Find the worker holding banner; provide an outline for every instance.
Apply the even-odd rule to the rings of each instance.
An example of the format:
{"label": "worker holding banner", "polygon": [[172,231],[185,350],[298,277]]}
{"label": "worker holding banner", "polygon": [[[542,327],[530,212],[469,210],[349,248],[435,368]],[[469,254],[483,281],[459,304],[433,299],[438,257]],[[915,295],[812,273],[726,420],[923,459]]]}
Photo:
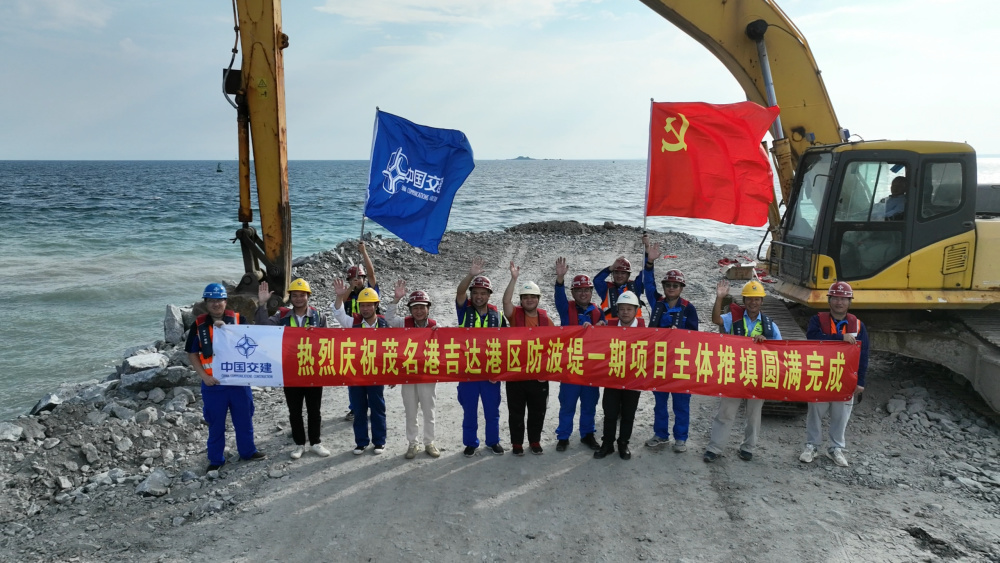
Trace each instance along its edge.
{"label": "worker holding banner", "polygon": [[[463,408],[463,432],[464,456],[469,457],[474,456],[480,443],[478,436],[478,406],[481,399],[484,414],[486,446],[496,455],[503,455],[505,451],[499,442],[499,407],[501,400],[501,384],[497,381],[467,381],[458,383],[458,399]],[[485,263],[481,256],[473,259],[468,273],[461,282],[456,293],[456,307],[459,326],[470,328],[496,328],[509,326],[502,312],[488,302],[493,291],[490,280],[483,275]]]}
{"label": "worker holding banner", "polygon": [[[352,451],[356,455],[362,455],[369,444],[374,444],[373,453],[378,456],[384,452],[387,434],[384,393],[384,385],[368,385],[364,386],[349,386],[348,391],[354,410],[354,420],[353,427],[357,447]],[[334,317],[342,328],[363,328],[367,329],[390,328],[384,317],[376,314],[377,306],[380,301],[378,294],[371,288],[364,288],[358,296],[360,314],[348,316],[344,308],[344,302],[351,292],[351,288],[342,280],[336,279],[333,284],[338,298],[332,306]],[[371,418],[371,436],[369,439],[369,410]]]}
{"label": "worker holding banner", "polygon": [[869,337],[865,324],[848,312],[853,298],[853,289],[847,282],[836,282],[830,286],[827,294],[830,311],[819,313],[810,319],[807,330],[807,338],[811,340],[824,340],[843,341],[851,344],[860,343],[861,347],[858,368],[857,385],[852,396],[845,401],[808,403],[807,420],[807,442],[805,448],[799,458],[801,462],[810,463],[814,460],[823,441],[822,434],[822,420],[829,412],[829,444],[826,454],[838,466],[846,468],[849,464],[843,452],[846,448],[845,432],[856,399],[864,389],[866,372],[868,365]]}
{"label": "worker holding banner", "polygon": [[[368,254],[364,241],[359,241],[358,250],[362,258],[363,265],[352,265],[345,272],[345,277],[351,289],[350,295],[345,299],[344,306],[346,313],[352,316],[360,313],[358,297],[365,288],[372,288],[380,297],[380,291],[374,265]],[[343,420],[354,421],[354,404],[349,395],[349,408]]]}
{"label": "worker holding banner", "polygon": [[[522,381],[507,381],[506,386],[512,449],[513,455],[524,456],[523,442],[525,431],[525,412],[527,412],[527,429],[530,451],[537,455],[544,453],[540,443],[549,391],[549,382],[544,380],[526,380]],[[545,310],[538,307],[541,294],[539,286],[533,282],[518,283],[520,268],[511,261],[510,266],[511,278],[503,296],[504,313],[514,327],[525,327],[554,326]],[[515,307],[511,301],[516,287],[519,295],[520,306]]]}
{"label": "worker holding banner", "polygon": [[204,289],[203,296],[206,313],[198,316],[188,335],[185,346],[192,369],[202,378],[203,417],[208,425],[207,453],[209,464],[206,471],[217,471],[226,463],[225,452],[226,415],[231,416],[239,455],[242,459],[255,461],[265,459],[266,455],[257,450],[254,439],[252,417],[255,409],[250,387],[220,385],[220,380],[213,376],[212,360],[214,355],[214,329],[227,324],[242,324],[241,314],[226,308],[229,293],[221,283],[211,283]]}
{"label": "worker holding banner", "polygon": [[[579,429],[582,443],[594,450],[599,450],[600,446],[595,437],[596,426],[595,421],[597,404],[600,397],[600,388],[560,382],[559,399],[560,404],[559,421],[556,432],[557,442],[557,451],[565,451],[569,444],[569,438],[572,434],[577,402],[581,403]],[[566,296],[564,280],[569,268],[565,257],[559,257],[556,262],[556,277],[554,298],[562,326],[585,326],[604,325],[602,310],[591,302],[594,285],[586,274],[573,277],[572,288],[573,303],[569,303]]]}
{"label": "worker holding banner", "polygon": [[[294,387],[284,386],[283,390],[288,408],[293,441],[296,445],[290,455],[293,460],[300,459],[306,450],[305,445],[307,437],[302,415],[303,401],[307,409],[308,435],[311,451],[321,457],[329,457],[330,451],[321,444],[321,406],[323,391],[323,386],[305,387]],[[282,307],[272,316],[267,316],[267,301],[273,295],[266,280],[260,283],[258,291],[258,308],[255,314],[254,324],[293,327],[327,328],[327,317],[308,304],[312,289],[303,278],[297,278],[288,285],[288,294],[292,308]]]}
{"label": "worker holding banner", "polygon": [[[712,321],[720,326],[722,333],[750,337],[758,344],[768,340],[781,340],[781,335],[777,325],[760,311],[766,294],[763,286],[756,278],[746,283],[742,289],[743,307],[731,306],[731,312],[721,313],[722,302],[729,294],[730,284],[725,280],[720,280],[717,285],[717,295],[713,306]],[[743,399],[723,397],[720,401],[719,409],[713,421],[709,444],[702,459],[707,463],[715,462],[729,438],[730,430]],[[739,458],[751,462],[760,427],[763,399],[746,399],[744,439],[739,449]]]}
{"label": "worker holding banner", "polygon": [[[699,320],[695,306],[680,296],[686,284],[683,272],[675,269],[667,270],[662,281],[663,294],[656,293],[654,262],[660,255],[658,245],[654,244],[649,249],[643,273],[647,297],[653,308],[648,326],[658,328],[675,328],[699,331]],[[654,391],[654,436],[645,442],[645,446],[655,449],[669,443],[669,426],[670,416],[668,402],[672,400],[674,415],[674,440],[673,451],[679,453],[687,451],[687,446],[690,412],[690,393],[683,393]]]}
{"label": "worker holding banner", "polygon": [[[416,384],[405,384],[400,387],[404,406],[406,422],[406,435],[409,445],[404,458],[411,459],[416,457],[418,446],[417,440],[418,432],[417,406],[423,411],[423,427],[424,447],[427,454],[434,458],[440,457],[440,451],[435,444],[435,420],[436,382]],[[436,328],[437,322],[428,316],[432,304],[429,296],[425,291],[417,290],[409,294],[407,305],[410,314],[404,318],[397,317],[396,306],[407,293],[405,280],[398,280],[395,285],[393,305],[387,308],[386,319],[389,326],[397,328]]]}
{"label": "worker holding banner", "polygon": [[[602,404],[604,415],[604,429],[601,448],[594,453],[594,458],[601,459],[614,452],[616,442],[621,459],[631,460],[631,453],[628,447],[634,424],[635,415],[641,395],[641,391],[609,387],[604,389]],[[639,307],[638,296],[627,290],[617,298],[617,315],[608,323],[608,327],[646,327],[643,319],[636,318]],[[620,421],[620,430],[616,440],[616,432]]]}

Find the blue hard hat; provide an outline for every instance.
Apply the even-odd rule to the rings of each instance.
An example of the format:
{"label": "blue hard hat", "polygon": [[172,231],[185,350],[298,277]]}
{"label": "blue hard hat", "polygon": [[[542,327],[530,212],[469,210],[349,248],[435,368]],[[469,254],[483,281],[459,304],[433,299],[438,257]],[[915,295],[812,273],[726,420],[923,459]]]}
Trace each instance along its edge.
{"label": "blue hard hat", "polygon": [[226,288],[220,283],[212,283],[207,285],[203,293],[203,299],[227,299],[228,296]]}

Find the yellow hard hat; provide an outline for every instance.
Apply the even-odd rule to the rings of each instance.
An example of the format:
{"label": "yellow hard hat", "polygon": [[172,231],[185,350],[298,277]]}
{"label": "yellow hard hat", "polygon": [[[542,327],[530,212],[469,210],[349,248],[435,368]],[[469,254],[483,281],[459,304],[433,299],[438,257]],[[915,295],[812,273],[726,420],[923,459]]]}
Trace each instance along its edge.
{"label": "yellow hard hat", "polygon": [[745,284],[742,290],[742,297],[766,297],[766,293],[762,284],[756,280],[751,280]]}
{"label": "yellow hard hat", "polygon": [[289,292],[294,291],[300,291],[305,292],[311,294],[311,290],[309,284],[305,280],[301,278],[297,278],[290,283],[287,289]]}
{"label": "yellow hard hat", "polygon": [[360,293],[357,300],[358,303],[379,303],[380,301],[379,296],[374,289],[370,288],[364,288]]}

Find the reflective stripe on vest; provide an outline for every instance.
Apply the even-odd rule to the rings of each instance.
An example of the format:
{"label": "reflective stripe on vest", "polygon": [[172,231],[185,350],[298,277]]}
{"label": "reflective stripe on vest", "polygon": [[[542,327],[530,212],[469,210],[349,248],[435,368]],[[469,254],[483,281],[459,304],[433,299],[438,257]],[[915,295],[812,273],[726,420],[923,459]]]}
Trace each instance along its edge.
{"label": "reflective stripe on vest", "polygon": [[[613,318],[617,318],[617,299],[625,290],[630,291],[636,295],[640,302],[640,306],[637,309],[637,317],[642,318],[642,299],[636,291],[633,279],[620,286],[615,286],[613,283],[608,285],[608,290],[607,295],[603,300],[601,304],[605,320],[609,320]],[[619,289],[623,287],[626,289]]]}
{"label": "reflective stripe on vest", "polygon": [[835,321],[830,313],[826,312],[819,313],[821,331],[827,334],[844,334],[851,333],[856,335],[860,333],[860,323],[855,315],[848,313],[843,321]]}
{"label": "reflective stripe on vest", "polygon": [[734,321],[731,326],[731,334],[742,336],[746,336],[753,337],[758,335],[762,335],[766,338],[773,339],[773,323],[770,318],[760,312],[759,320],[753,323],[753,327],[748,334],[746,323],[747,319],[746,316],[742,316],[738,324]]}
{"label": "reflective stripe on vest", "polygon": [[[208,351],[213,353],[212,355],[206,356],[204,355],[206,348],[205,343],[200,342],[201,348],[199,355],[200,362],[207,375],[213,376],[211,358],[214,356],[214,352],[211,348],[212,341],[214,336],[214,323],[210,317],[206,318],[207,324]],[[223,320],[226,324],[240,324],[240,314],[228,310],[224,313]],[[199,325],[198,329],[199,337],[204,335]],[[234,322],[225,322],[230,320]],[[232,315],[227,314],[232,312]]]}
{"label": "reflective stripe on vest", "polygon": [[486,315],[480,315],[476,309],[470,306],[466,309],[464,322],[462,324],[463,327],[472,328],[496,328],[503,325],[503,315],[494,307],[490,305]]}
{"label": "reflective stripe on vest", "polygon": [[[671,308],[667,308],[667,302],[665,299],[657,301],[650,321],[650,327],[664,328],[672,326],[679,328],[683,328],[686,323],[686,317],[685,312],[689,302],[682,298],[678,298],[677,306]],[[664,315],[669,315],[670,321],[666,326],[662,323]]]}

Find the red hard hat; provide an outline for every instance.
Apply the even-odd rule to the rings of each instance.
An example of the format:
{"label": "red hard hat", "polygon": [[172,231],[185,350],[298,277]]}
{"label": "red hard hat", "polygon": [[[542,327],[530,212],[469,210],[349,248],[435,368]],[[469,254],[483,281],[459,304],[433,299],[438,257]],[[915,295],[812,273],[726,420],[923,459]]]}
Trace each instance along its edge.
{"label": "red hard hat", "polygon": [[681,271],[674,269],[666,271],[665,275],[661,281],[661,283],[665,283],[670,282],[678,283],[682,286],[686,286],[684,275]]}
{"label": "red hard hat", "polygon": [[573,278],[572,285],[572,289],[593,288],[594,286],[592,282],[588,276],[584,275],[578,275]]}
{"label": "red hard hat", "polygon": [[847,282],[836,282],[831,285],[827,294],[828,297],[838,297],[853,298],[853,289]]}
{"label": "red hard hat", "polygon": [[359,265],[355,265],[347,269],[346,274],[346,278],[349,279],[356,277],[362,277],[367,276],[363,266]]}
{"label": "red hard hat", "polygon": [[492,294],[491,282],[487,277],[483,276],[476,276],[472,281],[470,285],[470,289],[477,288],[483,288],[489,290]]}
{"label": "red hard hat", "polygon": [[423,304],[430,308],[431,304],[431,301],[428,294],[421,290],[416,290],[411,293],[408,298],[407,307],[411,307],[416,304]]}
{"label": "red hard hat", "polygon": [[613,265],[613,271],[621,271],[631,273],[631,265],[630,261],[624,258],[619,258]]}

